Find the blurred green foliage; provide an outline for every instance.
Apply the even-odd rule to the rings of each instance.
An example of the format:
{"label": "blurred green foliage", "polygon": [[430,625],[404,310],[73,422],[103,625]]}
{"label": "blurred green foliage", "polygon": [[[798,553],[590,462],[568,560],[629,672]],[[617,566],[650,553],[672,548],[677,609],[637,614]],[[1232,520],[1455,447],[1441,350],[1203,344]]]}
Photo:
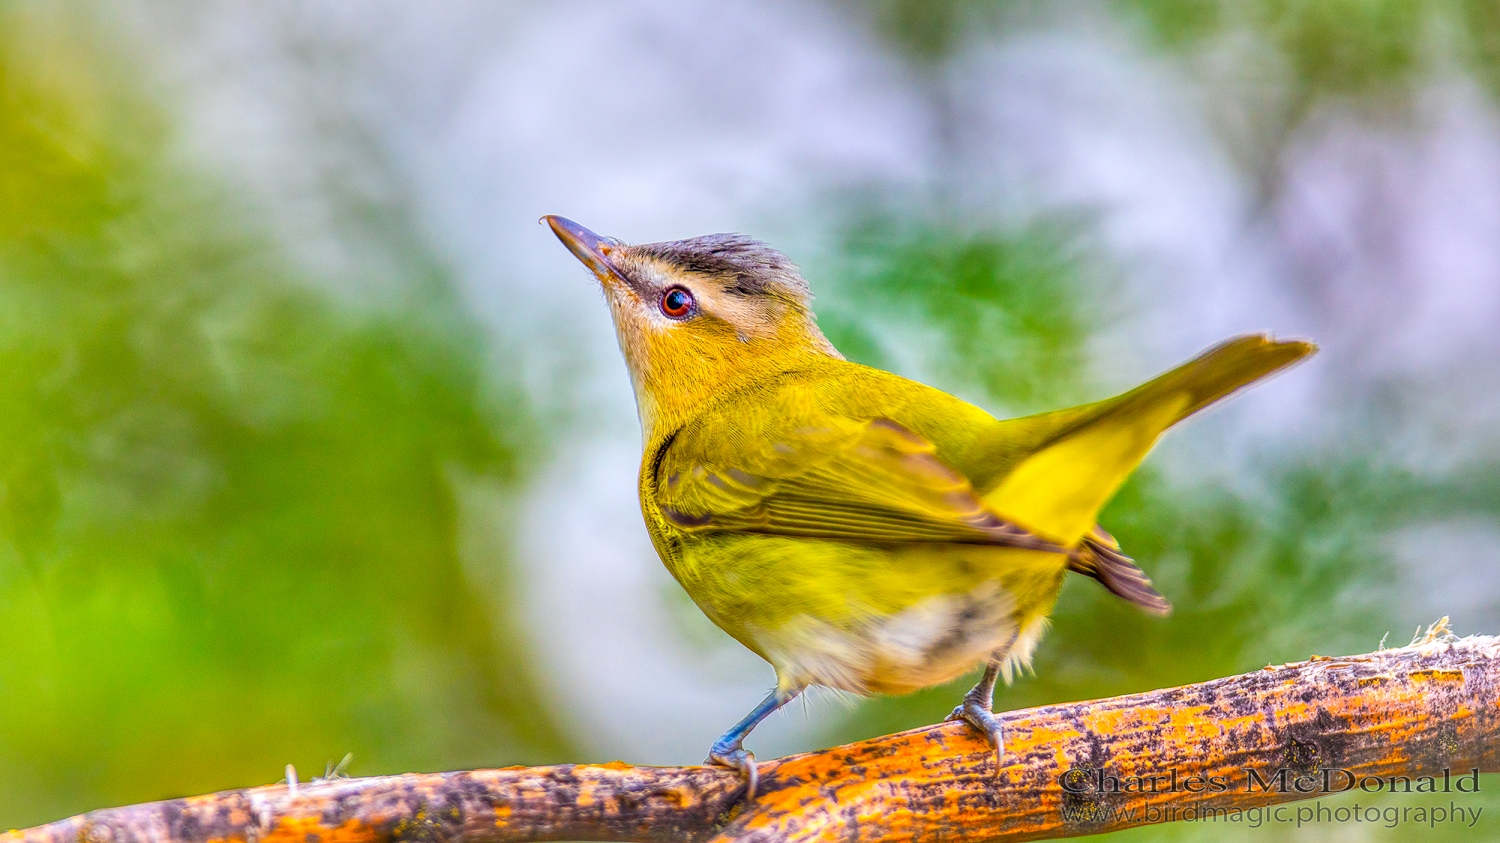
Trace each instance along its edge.
{"label": "blurred green foliage", "polygon": [[861,332],[857,326],[883,313],[898,314],[906,324],[886,325],[896,328],[924,327],[941,338],[946,350],[930,361],[955,381],[971,380],[1015,414],[1040,411],[1084,399],[1085,343],[1093,326],[1081,303],[1085,293],[1079,268],[1084,258],[1073,245],[1077,226],[1060,221],[1036,224],[1017,236],[967,232],[961,223],[911,222],[888,216],[866,216],[849,229],[841,256],[846,272],[854,275],[827,293],[834,309],[826,324],[834,344],[874,365],[888,364],[888,357],[871,338],[881,331],[877,326]]}
{"label": "blurred green foliage", "polygon": [[[1225,138],[1231,152],[1239,145],[1242,162],[1262,180],[1272,179],[1281,145],[1322,103],[1357,104],[1365,113],[1388,116],[1404,114],[1421,85],[1457,73],[1467,73],[1500,99],[1500,4],[1492,0],[1112,0],[1100,8],[1138,31],[1145,43],[1191,64],[1194,78],[1208,84],[1214,108],[1236,113],[1222,127],[1249,137]],[[867,12],[877,33],[930,78],[941,79],[943,65],[966,48],[1101,10],[1094,7],[1020,0],[883,0],[857,6]],[[1237,60],[1230,65],[1190,63],[1228,46]]]}
{"label": "blurred green foliage", "polygon": [[[135,76],[94,43],[0,7],[0,827],[25,825],[104,805],[275,780],[288,762],[311,774],[353,750],[356,773],[531,762],[568,757],[571,742],[549,715],[510,596],[502,542],[466,542],[465,488],[517,488],[540,441],[524,397],[483,365],[493,354],[431,254],[404,267],[405,292],[376,307],[350,308],[323,279],[302,277],[218,187],[174,158],[168,121],[129,87]],[[1389,630],[1396,645],[1418,620],[1405,607],[1388,539],[1403,529],[1460,516],[1500,524],[1500,470],[1478,457],[1445,472],[1414,474],[1376,428],[1319,451],[1261,449],[1233,488],[1178,482],[1147,465],[1102,517],[1177,607],[1169,619],[1149,618],[1079,577],[1067,585],[1032,676],[1000,694],[1003,708],[1115,694],[1208,678],[1317,653],[1367,650]],[[1086,224],[1043,222],[1013,231],[973,231],[922,208],[856,219],[838,257],[844,274],[820,286],[819,318],[839,348],[859,360],[901,370],[914,336],[939,384],[1016,415],[1104,395],[1085,349],[1094,330],[1113,319],[1109,264],[1086,247]],[[1500,91],[1500,4],[1487,0],[1118,0],[1108,6],[1140,24],[1156,45],[1180,55],[1247,32],[1290,68],[1288,102],[1300,109],[1322,97],[1395,98],[1452,55]],[[909,59],[932,71],[976,34],[1025,19],[1023,2],[884,0],[871,6],[877,26]],[[931,722],[948,713],[964,685],[864,703],[829,739],[848,739]],[[1193,836],[1223,829],[1174,827],[1134,835]]]}
{"label": "blurred green foliage", "polygon": [[1385,89],[1405,79],[1423,66],[1423,52],[1437,4],[1422,0],[1263,0],[1254,19],[1271,41],[1291,60],[1296,79],[1315,91],[1337,93],[1358,92]]}
{"label": "blurred green foliage", "polygon": [[1459,24],[1467,34],[1470,50],[1467,57],[1476,74],[1483,80],[1491,91],[1500,95],[1500,3],[1493,0],[1461,0],[1462,15]]}
{"label": "blurred green foliage", "polygon": [[[170,159],[167,132],[153,106],[111,86],[115,71],[90,43],[52,37],[16,13],[0,23],[0,810],[0,826],[21,826],[104,805],[274,781],[289,762],[311,775],[353,750],[357,772],[525,762],[562,756],[569,743],[552,725],[530,674],[509,600],[496,602],[472,587],[462,559],[459,484],[512,485],[523,475],[520,454],[535,443],[524,402],[482,371],[487,350],[445,278],[427,279],[414,303],[354,312],[296,276],[266,243],[248,233],[226,197]],[[505,558],[481,558],[469,563],[504,571]]]}
{"label": "blurred green foliage", "polygon": [[[1393,85],[1404,84],[1455,59],[1493,81],[1500,60],[1500,7],[1492,0],[1112,0],[1109,6],[1127,20],[1134,19],[1157,44],[1176,50],[1196,48],[1222,35],[1251,35],[1289,64],[1298,100],[1322,95],[1373,94],[1388,98]],[[1053,15],[1074,15],[1085,8],[1017,0],[880,0],[867,6],[878,31],[913,60],[927,66],[940,63],[972,42],[1008,30],[1053,21]]]}
{"label": "blurred green foliage", "polygon": [[1428,69],[1437,48],[1433,41],[1440,19],[1453,16],[1457,9],[1447,0],[1254,0],[1245,3],[1222,0],[1123,0],[1122,5],[1140,13],[1160,43],[1179,48],[1195,46],[1214,36],[1238,30],[1253,33],[1289,62],[1294,84],[1306,90],[1306,95],[1388,92],[1392,85],[1408,82],[1417,71]]}
{"label": "blurred green foliage", "polygon": [[970,11],[973,4],[960,0],[878,0],[870,5],[878,31],[917,63],[930,64],[939,62],[952,52],[959,38],[963,17]]}

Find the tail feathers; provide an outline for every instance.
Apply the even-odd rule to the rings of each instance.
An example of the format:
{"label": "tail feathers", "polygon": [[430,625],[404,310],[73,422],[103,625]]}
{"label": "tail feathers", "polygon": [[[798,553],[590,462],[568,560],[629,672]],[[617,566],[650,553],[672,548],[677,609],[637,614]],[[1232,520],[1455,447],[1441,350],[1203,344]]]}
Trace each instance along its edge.
{"label": "tail feathers", "polygon": [[1211,348],[1184,364],[1108,402],[1104,417],[1158,402],[1168,395],[1180,393],[1186,397],[1184,407],[1172,424],[1316,351],[1315,344],[1301,340],[1280,341],[1263,333],[1233,338]]}
{"label": "tail feathers", "polygon": [[1151,614],[1164,615],[1170,612],[1172,606],[1167,599],[1155,590],[1150,580],[1140,568],[1120,552],[1118,545],[1107,533],[1097,527],[1069,557],[1067,569],[1095,579],[1113,594],[1134,604]]}
{"label": "tail feathers", "polygon": [[1120,396],[1095,404],[1024,421],[1032,430],[1049,430],[984,499],[998,515],[1066,548],[1076,546],[1096,523],[1097,514],[1168,427],[1219,399],[1302,358],[1316,349],[1310,342],[1278,341],[1266,335],[1249,335],[1226,341],[1188,362]]}

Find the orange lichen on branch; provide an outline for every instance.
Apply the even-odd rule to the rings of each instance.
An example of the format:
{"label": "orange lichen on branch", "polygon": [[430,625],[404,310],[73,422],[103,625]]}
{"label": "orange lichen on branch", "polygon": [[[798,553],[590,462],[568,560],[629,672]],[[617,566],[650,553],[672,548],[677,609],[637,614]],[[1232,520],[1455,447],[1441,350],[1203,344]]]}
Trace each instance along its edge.
{"label": "orange lichen on branch", "polygon": [[1500,771],[1500,638],[1432,639],[1409,647],[1273,667],[1211,682],[1121,697],[1005,713],[1007,753],[999,771],[987,744],[963,724],[943,724],[762,764],[760,793],[752,803],[742,803],[740,777],[720,768],[635,767],[619,763],[423,774],[317,782],[292,789],[278,785],[96,812],[0,837],[0,843],[380,843],[396,841],[623,840],[655,841],[808,840],[836,835],[843,840],[1029,840],[1076,836],[1217,810],[1241,809],[1317,797],[1367,778],[1432,776],[1434,782],[1467,782],[1471,770]]}

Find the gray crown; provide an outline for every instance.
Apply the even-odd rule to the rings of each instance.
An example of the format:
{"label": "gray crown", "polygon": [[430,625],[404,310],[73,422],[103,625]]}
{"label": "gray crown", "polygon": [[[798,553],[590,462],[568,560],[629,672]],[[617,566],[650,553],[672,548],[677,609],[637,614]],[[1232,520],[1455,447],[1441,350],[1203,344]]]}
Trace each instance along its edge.
{"label": "gray crown", "polygon": [[687,271],[734,278],[730,291],[745,296],[776,295],[805,303],[811,298],[810,290],[798,267],[789,260],[786,255],[765,243],[740,234],[720,233],[673,241],[645,244],[633,248],[638,254],[659,259]]}

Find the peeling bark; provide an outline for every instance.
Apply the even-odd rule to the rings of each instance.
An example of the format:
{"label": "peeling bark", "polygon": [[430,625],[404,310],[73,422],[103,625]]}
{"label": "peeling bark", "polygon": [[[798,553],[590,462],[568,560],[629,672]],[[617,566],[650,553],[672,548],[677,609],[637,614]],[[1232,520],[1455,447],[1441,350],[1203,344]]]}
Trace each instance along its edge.
{"label": "peeling bark", "polygon": [[333,780],[290,788],[278,785],[99,811],[0,837],[0,843],[379,843],[394,841],[614,840],[633,841],[911,840],[1016,841],[1079,836],[1148,823],[1128,811],[1154,808],[1157,823],[1193,810],[1249,808],[1312,798],[1365,777],[1432,776],[1435,787],[1469,782],[1470,770],[1500,771],[1500,638],[1476,636],[1340,658],[1318,658],[1210,682],[1109,699],[1049,706],[1003,714],[1008,753],[999,772],[985,742],[965,724],[946,723],[762,764],[760,793],[752,803],[740,804],[741,779],[717,768],[572,765]]}

